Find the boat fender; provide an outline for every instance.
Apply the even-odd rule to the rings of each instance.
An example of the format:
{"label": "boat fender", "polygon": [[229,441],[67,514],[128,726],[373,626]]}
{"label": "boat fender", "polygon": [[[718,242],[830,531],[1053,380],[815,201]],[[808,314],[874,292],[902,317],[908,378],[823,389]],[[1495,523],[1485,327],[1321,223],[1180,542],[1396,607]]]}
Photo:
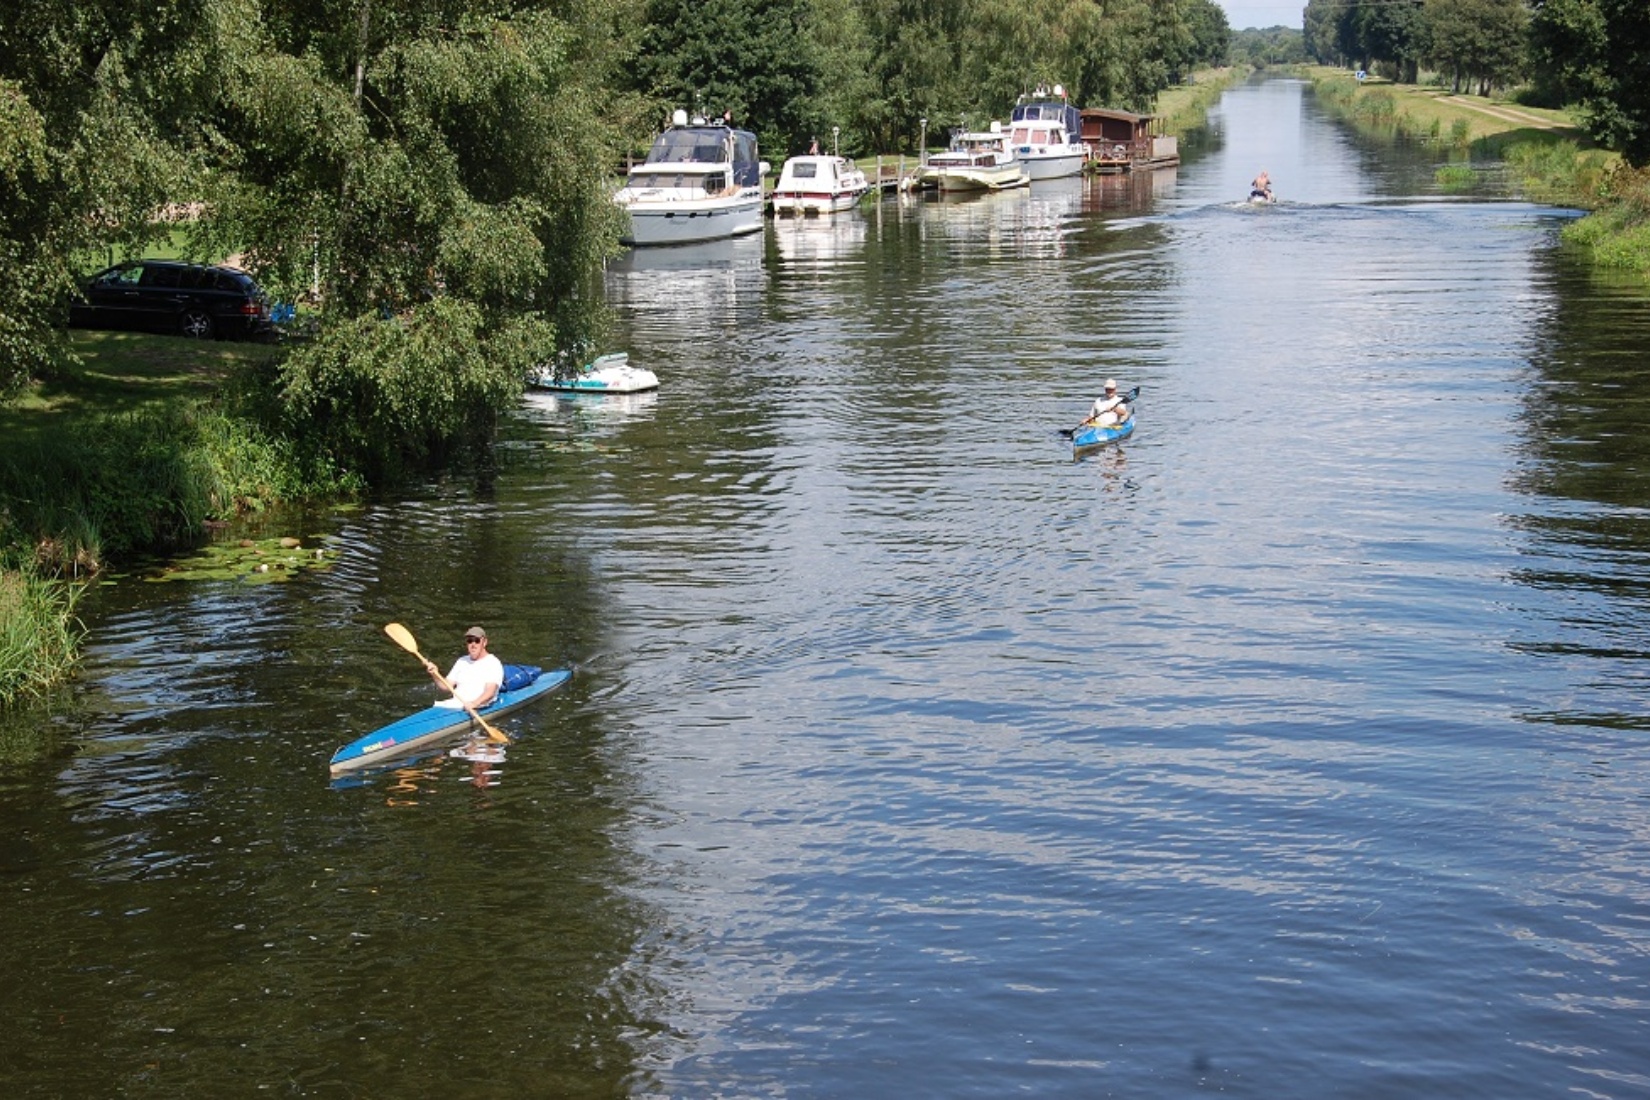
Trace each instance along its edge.
{"label": "boat fender", "polygon": [[542,672],[540,667],[504,664],[504,679],[501,687],[501,691],[510,691],[519,690],[533,684],[540,676]]}

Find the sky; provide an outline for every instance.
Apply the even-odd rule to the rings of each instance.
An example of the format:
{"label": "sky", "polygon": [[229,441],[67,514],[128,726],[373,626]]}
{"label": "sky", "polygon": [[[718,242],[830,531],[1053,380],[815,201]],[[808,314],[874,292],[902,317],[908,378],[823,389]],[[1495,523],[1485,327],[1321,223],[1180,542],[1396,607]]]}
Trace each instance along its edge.
{"label": "sky", "polygon": [[1302,12],[1305,6],[1305,0],[1216,0],[1226,14],[1229,26],[1234,30],[1283,26],[1300,29],[1302,25]]}

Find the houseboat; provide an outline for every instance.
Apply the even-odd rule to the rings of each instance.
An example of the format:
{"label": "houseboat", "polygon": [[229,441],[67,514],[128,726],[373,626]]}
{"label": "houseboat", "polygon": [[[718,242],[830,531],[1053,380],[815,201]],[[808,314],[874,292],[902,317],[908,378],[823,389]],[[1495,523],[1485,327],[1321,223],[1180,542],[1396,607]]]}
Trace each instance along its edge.
{"label": "houseboat", "polygon": [[1084,108],[1079,111],[1082,140],[1090,147],[1090,169],[1101,172],[1121,172],[1179,165],[1177,137],[1161,133],[1161,117],[1103,108]]}

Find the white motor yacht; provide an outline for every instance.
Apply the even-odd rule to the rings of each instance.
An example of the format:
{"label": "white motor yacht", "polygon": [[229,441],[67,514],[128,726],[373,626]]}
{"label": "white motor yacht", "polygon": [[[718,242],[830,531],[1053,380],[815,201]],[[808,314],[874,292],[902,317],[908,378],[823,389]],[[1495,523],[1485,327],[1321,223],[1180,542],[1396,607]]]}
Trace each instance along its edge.
{"label": "white motor yacht", "polygon": [[760,231],[764,225],[762,179],[769,166],[759,160],[756,135],[697,117],[690,122],[685,111],[677,110],[672,125],[656,138],[645,162],[630,169],[624,186],[615,194],[614,201],[629,212],[630,228],[622,239],[632,245],[676,244],[722,239]]}

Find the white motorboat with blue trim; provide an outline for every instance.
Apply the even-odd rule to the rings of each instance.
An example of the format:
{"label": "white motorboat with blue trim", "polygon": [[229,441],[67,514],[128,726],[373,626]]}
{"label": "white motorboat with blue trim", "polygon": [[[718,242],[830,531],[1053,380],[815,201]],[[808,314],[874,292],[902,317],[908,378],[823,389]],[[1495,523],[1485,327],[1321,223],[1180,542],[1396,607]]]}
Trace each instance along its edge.
{"label": "white motorboat with blue trim", "polygon": [[697,117],[690,122],[685,111],[677,110],[671,126],[655,139],[644,163],[630,168],[624,185],[613,198],[629,214],[630,226],[621,239],[631,245],[664,245],[724,239],[761,231],[765,222],[762,180],[769,166],[759,159],[756,134]]}
{"label": "white motorboat with blue trim", "polygon": [[1091,148],[1081,140],[1081,116],[1079,110],[1070,104],[1061,85],[1055,85],[1052,90],[1040,86],[1032,95],[1022,97],[1013,109],[1009,125],[1008,148],[1023,164],[1031,181],[1061,178],[1082,174],[1087,164]]}

